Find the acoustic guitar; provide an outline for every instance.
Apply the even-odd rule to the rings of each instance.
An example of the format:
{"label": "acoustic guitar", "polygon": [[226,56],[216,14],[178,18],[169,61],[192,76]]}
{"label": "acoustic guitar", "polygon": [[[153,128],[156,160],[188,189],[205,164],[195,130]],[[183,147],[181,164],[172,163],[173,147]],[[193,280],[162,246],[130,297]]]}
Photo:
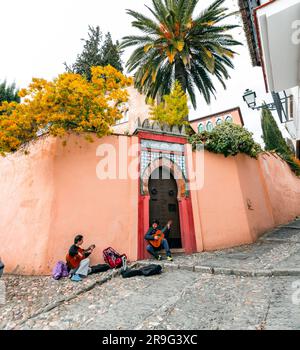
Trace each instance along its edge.
{"label": "acoustic guitar", "polygon": [[164,241],[165,236],[163,232],[159,230],[157,230],[153,235],[153,237],[156,237],[156,235],[159,239],[158,240],[148,241],[150,245],[151,244],[154,248],[159,248],[161,246],[163,239]]}

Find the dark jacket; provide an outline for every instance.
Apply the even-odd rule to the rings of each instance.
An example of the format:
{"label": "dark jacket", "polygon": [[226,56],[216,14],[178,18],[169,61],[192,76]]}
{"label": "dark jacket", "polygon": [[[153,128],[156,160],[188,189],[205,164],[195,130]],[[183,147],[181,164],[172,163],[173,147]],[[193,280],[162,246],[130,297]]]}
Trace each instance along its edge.
{"label": "dark jacket", "polygon": [[154,236],[156,232],[157,231],[159,230],[164,233],[166,239],[168,240],[170,233],[171,229],[167,229],[169,228],[167,226],[162,229],[159,228],[155,229],[152,227],[150,227],[146,234],[144,239],[148,241],[154,241]]}
{"label": "dark jacket", "polygon": [[4,267],[4,265],[0,259],[0,279],[3,273]]}

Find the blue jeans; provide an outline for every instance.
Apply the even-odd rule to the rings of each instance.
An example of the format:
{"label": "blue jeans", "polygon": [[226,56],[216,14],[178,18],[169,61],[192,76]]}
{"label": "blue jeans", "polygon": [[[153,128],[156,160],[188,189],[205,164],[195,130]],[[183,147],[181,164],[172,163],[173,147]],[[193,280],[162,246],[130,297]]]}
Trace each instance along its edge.
{"label": "blue jeans", "polygon": [[157,258],[158,256],[158,252],[163,249],[165,250],[168,257],[171,257],[171,253],[168,242],[165,238],[162,242],[161,246],[158,248],[154,248],[150,243],[147,247],[147,251],[153,256]]}
{"label": "blue jeans", "polygon": [[2,263],[0,259],[0,279],[3,273],[4,269],[4,267],[5,267],[3,263]]}

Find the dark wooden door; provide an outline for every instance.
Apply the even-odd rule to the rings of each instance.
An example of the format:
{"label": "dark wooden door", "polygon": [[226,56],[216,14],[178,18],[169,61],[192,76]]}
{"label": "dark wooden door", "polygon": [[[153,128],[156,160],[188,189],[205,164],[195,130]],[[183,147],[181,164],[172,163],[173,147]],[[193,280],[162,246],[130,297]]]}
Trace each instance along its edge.
{"label": "dark wooden door", "polygon": [[149,182],[150,204],[150,226],[154,219],[159,220],[161,226],[164,227],[170,219],[174,222],[172,227],[170,236],[168,240],[171,248],[182,248],[181,234],[180,230],[179,209],[177,195],[178,197],[178,189],[176,181],[172,175],[167,169],[160,167],[153,172],[150,178]]}

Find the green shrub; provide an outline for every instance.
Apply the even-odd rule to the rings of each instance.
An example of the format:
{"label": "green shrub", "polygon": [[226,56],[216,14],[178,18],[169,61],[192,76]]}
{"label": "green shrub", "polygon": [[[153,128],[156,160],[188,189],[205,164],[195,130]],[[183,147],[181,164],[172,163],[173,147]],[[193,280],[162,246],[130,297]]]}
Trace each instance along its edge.
{"label": "green shrub", "polygon": [[300,161],[295,156],[286,154],[285,155],[281,155],[279,154],[287,163],[293,172],[298,176],[300,176]]}
{"label": "green shrub", "polygon": [[289,147],[282,134],[270,110],[266,106],[262,111],[262,116],[261,121],[263,133],[263,138],[265,145],[265,150],[271,152],[276,152],[281,158],[285,160],[293,172],[298,176],[300,176],[300,161],[296,158],[294,154]]}
{"label": "green shrub", "polygon": [[199,144],[204,144],[206,150],[216,153],[222,154],[226,157],[231,156],[235,156],[240,153],[248,154],[251,157],[256,158],[262,150],[259,144],[256,143],[253,138],[253,134],[247,130],[243,127],[230,122],[226,122],[217,126],[210,132],[205,131],[201,133],[193,135],[189,138],[190,143],[192,144],[194,149]]}

